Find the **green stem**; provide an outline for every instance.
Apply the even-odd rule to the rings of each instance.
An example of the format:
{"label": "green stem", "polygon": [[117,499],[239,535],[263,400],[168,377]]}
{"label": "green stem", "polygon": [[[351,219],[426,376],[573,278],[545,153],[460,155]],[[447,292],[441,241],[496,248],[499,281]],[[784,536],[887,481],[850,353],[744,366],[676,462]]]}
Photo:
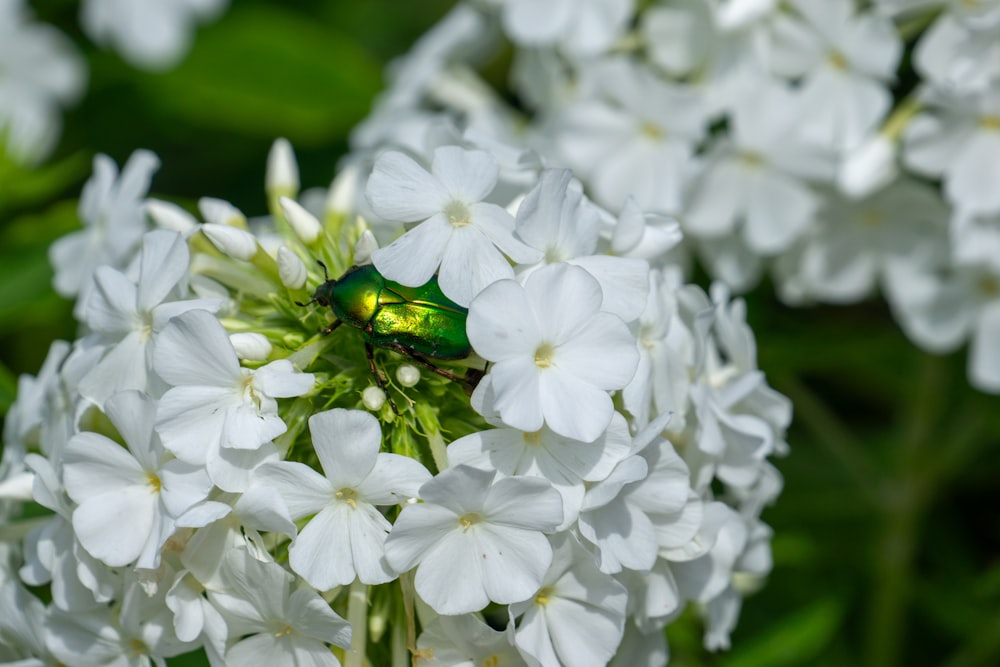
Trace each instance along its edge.
{"label": "green stem", "polygon": [[348,607],[348,620],[352,629],[351,649],[345,654],[344,667],[363,667],[365,663],[367,636],[368,586],[355,579],[350,588]]}

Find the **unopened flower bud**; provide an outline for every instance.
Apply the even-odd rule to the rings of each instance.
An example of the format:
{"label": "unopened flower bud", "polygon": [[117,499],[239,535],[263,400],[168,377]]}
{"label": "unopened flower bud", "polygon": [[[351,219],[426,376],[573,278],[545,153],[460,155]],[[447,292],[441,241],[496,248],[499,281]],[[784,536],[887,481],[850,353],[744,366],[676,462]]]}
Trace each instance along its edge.
{"label": "unopened flower bud", "polygon": [[317,240],[322,232],[322,226],[317,218],[296,201],[288,197],[282,196],[279,201],[283,214],[297,236],[306,244],[312,244]]}
{"label": "unopened flower bud", "polygon": [[362,393],[362,401],[365,407],[373,412],[381,409],[386,400],[385,392],[380,388],[376,386],[368,386]]}
{"label": "unopened flower bud", "polygon": [[230,203],[222,199],[207,197],[203,197],[198,202],[198,208],[204,220],[208,223],[244,228],[246,227],[246,217],[241,211]]}
{"label": "unopened flower bud", "polygon": [[898,172],[896,161],[896,144],[886,135],[879,133],[869,138],[846,155],[838,174],[838,186],[843,193],[854,199],[862,199],[875,192],[891,182],[896,176]]}
{"label": "unopened flower bud", "polygon": [[303,262],[295,253],[285,246],[278,247],[276,258],[280,280],[287,287],[291,289],[300,289],[305,285],[307,278],[307,270]]}
{"label": "unopened flower bud", "polygon": [[239,358],[244,360],[253,361],[265,361],[269,356],[272,350],[272,345],[264,335],[253,332],[243,332],[231,334],[229,338]]}
{"label": "unopened flower bud", "polygon": [[413,387],[420,381],[420,371],[414,366],[410,364],[404,364],[399,366],[396,372],[396,378],[403,387]]}
{"label": "unopened flower bud", "polygon": [[378,243],[374,235],[370,230],[366,229],[362,233],[355,245],[354,252],[354,264],[359,266],[371,263],[371,256],[374,251],[378,249]]}
{"label": "unopened flower bud", "polygon": [[257,252],[258,246],[256,238],[245,230],[225,225],[212,223],[205,223],[201,228],[205,235],[219,251],[235,259],[250,261]]}
{"label": "unopened flower bud", "polygon": [[345,215],[353,211],[355,207],[358,190],[359,170],[355,165],[349,164],[340,171],[334,179],[329,189],[325,203],[325,208],[327,212],[337,215]]}
{"label": "unopened flower bud", "polygon": [[177,232],[186,237],[195,231],[199,227],[196,219],[181,207],[173,203],[154,199],[147,199],[144,204],[146,213],[158,227]]}
{"label": "unopened flower bud", "polygon": [[300,185],[298,168],[292,147],[288,139],[280,138],[273,143],[268,156],[265,183],[266,192],[273,197],[284,196],[295,197],[298,193]]}

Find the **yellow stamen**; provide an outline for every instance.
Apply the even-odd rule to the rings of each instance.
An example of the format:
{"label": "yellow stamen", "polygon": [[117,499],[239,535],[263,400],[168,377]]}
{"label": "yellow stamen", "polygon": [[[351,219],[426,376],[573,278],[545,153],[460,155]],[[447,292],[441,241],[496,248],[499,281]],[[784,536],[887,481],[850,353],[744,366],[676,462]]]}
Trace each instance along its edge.
{"label": "yellow stamen", "polygon": [[546,368],[551,367],[555,349],[550,343],[544,343],[536,349],[534,360],[536,365],[540,368]]}

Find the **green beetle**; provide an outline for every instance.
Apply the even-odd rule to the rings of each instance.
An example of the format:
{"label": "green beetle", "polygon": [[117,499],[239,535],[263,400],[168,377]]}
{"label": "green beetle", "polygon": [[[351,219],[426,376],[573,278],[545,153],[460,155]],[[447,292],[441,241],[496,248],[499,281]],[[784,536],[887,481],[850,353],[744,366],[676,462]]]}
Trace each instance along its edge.
{"label": "green beetle", "polygon": [[329,334],[344,322],[362,331],[370,369],[380,387],[386,389],[374,362],[373,350],[375,346],[393,350],[410,358],[442,376],[465,385],[470,394],[484,373],[472,368],[464,378],[434,365],[427,359],[456,360],[467,358],[473,352],[466,333],[467,310],[443,294],[435,277],[419,287],[409,287],[387,279],[372,265],[354,266],[337,280],[330,280],[324,263],[318,262],[324,269],[325,282],[318,286],[311,300],[301,306],[317,303],[331,308],[337,320],[323,330],[323,334]]}

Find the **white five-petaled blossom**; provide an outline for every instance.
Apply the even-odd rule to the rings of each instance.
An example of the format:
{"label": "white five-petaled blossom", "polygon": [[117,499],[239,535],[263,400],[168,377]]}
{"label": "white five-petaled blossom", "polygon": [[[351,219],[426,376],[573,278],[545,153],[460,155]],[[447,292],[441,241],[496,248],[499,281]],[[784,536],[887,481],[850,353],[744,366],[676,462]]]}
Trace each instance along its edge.
{"label": "white five-petaled blossom", "polygon": [[127,449],[99,433],[83,432],[71,438],[63,458],[63,475],[67,493],[78,505],[73,514],[73,527],[84,548],[95,557],[115,568],[135,562],[136,568],[155,569],[160,563],[160,549],[176,528],[176,519],[192,506],[206,498],[212,486],[203,468],[175,459],[164,450],[154,430],[156,406],[153,400],[138,392],[128,391],[114,395],[106,403],[107,414],[125,441]]}
{"label": "white five-petaled blossom", "polygon": [[529,477],[496,478],[496,473],[459,465],[441,473],[420,487],[420,498],[425,502],[404,506],[385,544],[387,561],[397,571],[404,572],[416,566],[415,587],[418,595],[439,613],[453,615],[480,610],[491,601],[504,604],[525,600],[536,592],[552,559],[552,550],[544,533],[553,532],[562,521],[562,503],[559,495],[545,480]]}
{"label": "white five-petaled blossom", "polygon": [[157,414],[157,429],[166,448],[185,461],[208,466],[209,473],[216,485],[226,490],[235,482],[221,477],[220,456],[235,455],[235,450],[255,450],[286,431],[286,425],[278,415],[276,397],[301,396],[314,386],[314,376],[296,371],[288,360],[280,359],[255,370],[241,367],[235,351],[224,329],[214,315],[204,310],[191,310],[171,320],[160,334],[154,356],[154,365],[159,376],[172,387],[161,398]]}
{"label": "white five-petaled blossom", "polygon": [[235,549],[226,555],[221,575],[222,584],[218,590],[209,592],[209,599],[220,611],[233,638],[240,638],[228,648],[225,658],[226,664],[266,667],[283,664],[310,665],[316,667],[339,667],[340,663],[326,644],[331,644],[345,648],[350,647],[351,627],[313,589],[293,587],[294,577],[277,563],[259,561],[245,550]]}
{"label": "white five-petaled blossom", "polygon": [[175,65],[189,49],[196,23],[213,18],[225,10],[228,0],[83,0],[81,11],[81,22],[88,35],[98,43],[113,45],[132,65],[152,70],[163,70]]}
{"label": "white five-petaled blossom", "polygon": [[78,305],[78,315],[82,317],[86,291],[90,288],[90,278],[98,266],[105,265],[120,269],[125,268],[147,227],[142,199],[146,195],[153,173],[159,166],[159,159],[149,151],[140,150],[133,153],[119,174],[115,163],[106,155],[97,155],[94,159],[94,173],[85,185],[79,203],[79,217],[85,229],[64,236],[54,242],[49,251],[49,258],[55,270],[54,287],[62,296],[73,296],[82,292]]}
{"label": "white five-petaled blossom", "polygon": [[105,341],[110,342],[109,350],[81,382],[80,390],[83,395],[100,405],[114,393],[128,389],[158,393],[164,388],[152,372],[152,360],[156,337],[171,318],[191,309],[217,310],[222,303],[217,300],[202,299],[175,301],[170,299],[178,284],[188,274],[189,254],[185,241],[176,233],[158,229],[145,236],[140,254],[138,284],[134,283],[119,271],[107,266],[99,267],[95,273],[94,288],[87,302],[85,322]]}
{"label": "white five-petaled blossom", "polygon": [[516,261],[533,261],[539,254],[526,246],[514,236],[514,221],[510,214],[496,204],[484,201],[497,184],[499,165],[491,155],[482,151],[468,151],[456,146],[446,146],[436,149],[429,172],[404,153],[388,152],[379,156],[367,186],[366,195],[374,211],[381,217],[395,221],[419,223],[394,242],[372,253],[372,260],[377,269],[388,278],[409,286],[424,285],[437,271],[441,291],[461,305],[466,305],[486,286],[498,280],[513,277],[513,270],[502,254],[506,254]]}
{"label": "white five-petaled blossom", "polygon": [[614,655],[624,632],[628,596],[626,588],[596,567],[593,555],[584,548],[572,533],[565,532],[553,537],[553,561],[538,593],[531,600],[511,605],[510,616],[519,618],[515,639],[518,649],[541,665],[571,665],[585,667],[603,667]]}
{"label": "white five-petaled blossom", "polygon": [[609,48],[623,33],[633,8],[633,0],[551,0],[543,3],[532,0],[502,0],[502,16],[505,29],[515,42],[528,46],[559,45],[567,52],[576,56],[584,56],[597,54]]}
{"label": "white five-petaled blossom", "polygon": [[528,432],[538,431],[544,424],[560,435],[587,442],[595,440],[609,425],[614,409],[608,391],[623,388],[633,377],[638,360],[634,339],[621,318],[601,310],[603,295],[598,281],[582,268],[562,263],[540,268],[528,276],[523,286],[512,280],[498,281],[482,292],[471,304],[466,329],[475,352],[493,363],[487,376],[480,382],[472,398],[479,411],[497,414],[506,425]]}
{"label": "white five-petaled blossom", "polygon": [[61,125],[59,107],[76,100],[87,78],[84,67],[68,39],[52,26],[31,21],[22,0],[0,0],[0,136],[5,140],[9,154],[18,162],[31,163],[46,156],[55,145]]}
{"label": "white five-petaled blossom", "polygon": [[384,558],[384,542],[392,524],[376,508],[380,505],[394,505],[416,496],[421,485],[431,477],[419,462],[397,454],[380,453],[381,431],[377,420],[366,412],[335,409],[310,416],[309,425],[314,449],[323,469],[323,476],[302,463],[288,462],[265,463],[254,471],[254,483],[263,485],[280,496],[293,520],[311,517],[289,546],[289,563],[292,569],[320,591],[351,583],[356,578],[367,584],[380,584],[394,579],[396,575]]}

